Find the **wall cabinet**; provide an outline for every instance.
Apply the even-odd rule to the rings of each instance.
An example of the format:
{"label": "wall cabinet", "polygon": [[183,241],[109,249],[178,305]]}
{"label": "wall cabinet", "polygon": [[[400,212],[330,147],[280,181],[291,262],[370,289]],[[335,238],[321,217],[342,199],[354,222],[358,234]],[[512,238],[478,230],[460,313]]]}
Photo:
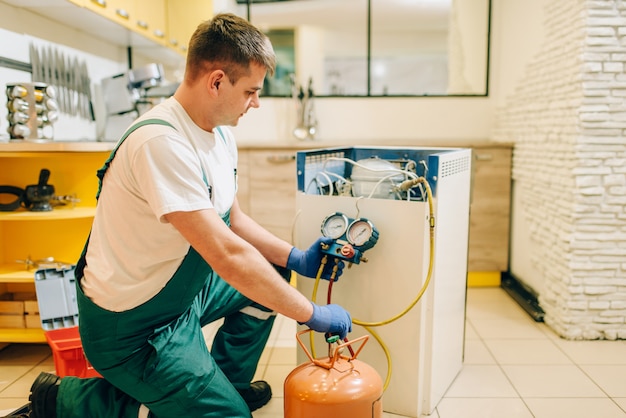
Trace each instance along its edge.
{"label": "wall cabinet", "polygon": [[[50,170],[49,184],[54,185],[56,196],[71,195],[80,200],[76,205],[58,206],[49,212],[32,212],[22,209],[11,212],[0,212],[0,300],[9,301],[19,295],[18,300],[29,300],[23,295],[35,295],[34,269],[28,269],[23,260],[42,260],[51,257],[60,262],[73,263],[77,261],[90,230],[95,210],[98,183],[96,172],[103,164],[114,144],[107,143],[71,144],[30,144],[10,143],[0,145],[0,184],[23,188],[38,181],[39,171],[43,168]],[[13,319],[17,321],[0,321],[0,342],[45,342],[45,337],[37,322]]]}
{"label": "wall cabinet", "polygon": [[136,0],[136,17],[134,20],[134,30],[139,33],[143,33],[148,38],[160,45],[167,46],[167,31],[166,0]]}
{"label": "wall cabinet", "polygon": [[213,16],[213,0],[34,0],[26,2],[19,0],[2,0],[7,4],[32,11],[47,18],[88,33],[93,36],[121,46],[131,47],[140,54],[161,63],[175,67],[179,66],[182,56],[186,55],[187,44],[192,33],[201,21],[209,19]]}
{"label": "wall cabinet", "polygon": [[[468,268],[470,275],[470,284],[483,285],[498,285],[501,272],[508,271],[511,162],[512,148],[508,145],[473,146],[472,199],[470,207],[470,222]],[[295,200],[296,188],[296,168],[295,155],[299,148],[282,148],[240,147],[240,159],[238,168],[239,180],[238,198],[242,207],[250,216],[277,236],[291,242],[292,238],[292,228],[296,214]]]}
{"label": "wall cabinet", "polygon": [[166,5],[167,9],[167,25],[168,31],[167,46],[183,54],[186,54],[188,43],[191,36],[197,27],[202,21],[210,19],[213,14],[213,10],[212,1],[196,0],[185,0],[184,2],[173,0],[168,0]]}
{"label": "wall cabinet", "polygon": [[95,12],[120,25],[126,28],[133,30],[134,28],[134,22],[136,13],[135,2],[134,0],[129,1],[121,0],[84,0],[84,7]]}

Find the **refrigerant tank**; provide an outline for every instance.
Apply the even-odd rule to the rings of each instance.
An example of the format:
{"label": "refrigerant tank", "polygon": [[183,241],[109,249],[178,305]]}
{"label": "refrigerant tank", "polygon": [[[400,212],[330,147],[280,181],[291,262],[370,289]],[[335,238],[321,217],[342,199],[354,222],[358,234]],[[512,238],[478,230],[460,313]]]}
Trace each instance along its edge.
{"label": "refrigerant tank", "polygon": [[[368,338],[367,335],[347,343],[338,345],[335,349],[333,355],[323,360],[313,358],[298,337],[299,343],[311,361],[300,365],[293,370],[287,377],[284,384],[284,418],[378,418],[382,417],[382,403],[383,385],[380,376],[372,367],[356,358]],[[350,357],[342,355],[341,351],[346,347],[362,340],[363,342],[357,352]],[[310,330],[300,331],[298,336],[305,332],[310,332]]]}

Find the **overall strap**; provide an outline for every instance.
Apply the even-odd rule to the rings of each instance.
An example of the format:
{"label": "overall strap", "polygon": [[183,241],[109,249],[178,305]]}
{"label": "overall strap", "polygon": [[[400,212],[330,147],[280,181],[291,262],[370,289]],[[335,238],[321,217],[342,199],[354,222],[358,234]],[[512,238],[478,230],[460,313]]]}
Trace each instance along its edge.
{"label": "overall strap", "polygon": [[[129,135],[139,128],[146,125],[154,124],[168,126],[175,129],[169,122],[159,119],[147,119],[138,122],[129,128],[112,151],[102,167],[97,172],[97,176],[99,181],[98,190],[96,196],[96,200],[98,200],[102,187],[104,176],[122,143],[126,140]],[[86,267],[86,254],[89,242],[91,232],[90,232],[79,259],[76,264],[75,271],[75,276],[78,281],[83,277],[84,268]]]}
{"label": "overall strap", "polygon": [[96,199],[98,199],[101,192],[102,185],[104,176],[116,154],[119,148],[129,135],[142,126],[154,124],[168,126],[175,129],[170,123],[164,120],[158,119],[147,119],[142,121],[138,122],[129,128],[122,137],[118,143],[112,151],[102,167],[97,171],[97,175],[99,182],[98,190],[96,195]]}

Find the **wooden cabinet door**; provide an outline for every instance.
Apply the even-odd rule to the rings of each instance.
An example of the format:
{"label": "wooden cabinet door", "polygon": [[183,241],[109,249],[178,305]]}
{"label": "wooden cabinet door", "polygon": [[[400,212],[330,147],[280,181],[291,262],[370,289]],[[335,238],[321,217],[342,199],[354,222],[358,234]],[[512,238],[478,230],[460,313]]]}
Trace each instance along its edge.
{"label": "wooden cabinet door", "polygon": [[295,215],[296,173],[295,150],[272,150],[270,151],[252,151],[248,162],[249,174],[249,210],[248,214],[260,224],[279,237],[292,243],[292,231]]}
{"label": "wooden cabinet door", "polygon": [[470,208],[469,259],[468,270],[477,272],[500,271],[508,271],[508,262],[511,186],[511,158],[512,150],[508,148],[478,148],[473,150],[473,179],[472,200]]}

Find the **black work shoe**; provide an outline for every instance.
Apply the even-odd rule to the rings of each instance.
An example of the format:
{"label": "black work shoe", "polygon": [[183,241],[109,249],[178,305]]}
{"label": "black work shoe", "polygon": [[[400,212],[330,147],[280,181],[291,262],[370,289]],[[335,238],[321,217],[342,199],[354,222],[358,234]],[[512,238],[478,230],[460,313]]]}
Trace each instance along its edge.
{"label": "black work shoe", "polygon": [[250,387],[246,389],[237,389],[237,390],[247,404],[251,412],[258,409],[267,404],[270,400],[272,396],[271,388],[267,382],[260,380],[262,381],[256,381],[250,384]]}
{"label": "black work shoe", "polygon": [[29,398],[31,405],[30,418],[56,418],[56,400],[61,379],[61,378],[53,374],[41,372],[31,387],[31,393]]}

